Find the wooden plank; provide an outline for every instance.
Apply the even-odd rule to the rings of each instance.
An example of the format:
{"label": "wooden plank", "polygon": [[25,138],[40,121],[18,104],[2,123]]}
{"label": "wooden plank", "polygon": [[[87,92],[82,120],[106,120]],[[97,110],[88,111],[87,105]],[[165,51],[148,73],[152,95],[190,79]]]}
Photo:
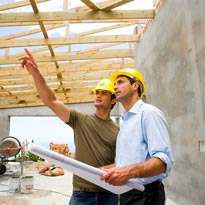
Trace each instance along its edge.
{"label": "wooden plank", "polygon": [[93,10],[100,10],[100,7],[96,4],[90,0],[81,0],[81,2],[82,2],[88,7]]}
{"label": "wooden plank", "polygon": [[139,42],[140,39],[138,35],[108,35],[106,36],[86,36],[80,37],[82,36],[71,38],[51,38],[45,39],[37,38],[16,40],[1,40],[0,38],[0,48],[19,47],[37,46],[54,45],[60,45],[79,44],[99,43],[106,43],[110,42],[114,43],[133,42]]}
{"label": "wooden plank", "polygon": [[[106,20],[108,19],[103,19],[101,20],[99,19],[94,21],[90,20],[74,20],[66,21],[68,20],[63,21],[65,25],[65,26],[69,24],[76,24],[89,22],[90,23],[115,23],[132,22],[138,20],[136,19],[110,19]],[[0,27],[5,27],[28,26],[34,26],[39,25],[38,21],[32,22],[0,22]],[[62,20],[60,21],[44,21],[44,25],[49,25],[58,24],[62,24]],[[145,19],[138,19],[142,21],[147,20],[151,18],[147,18]]]}
{"label": "wooden plank", "polygon": [[[39,29],[33,29],[21,32],[15,34],[11,34],[4,37],[0,37],[0,40],[8,40],[17,38],[22,37],[29,35],[34,34],[41,32],[42,31],[38,28]],[[64,27],[65,25],[61,23],[62,24],[55,24],[47,26],[46,25],[46,30],[48,31],[54,29]]]}
{"label": "wooden plank", "polygon": [[[124,61],[117,59],[119,60],[103,60],[99,59],[95,60],[89,60],[91,61],[80,63],[82,62],[73,62],[72,64],[66,63],[61,63],[59,64],[59,68],[63,73],[66,72],[78,72],[85,71],[90,72],[100,70],[105,70],[120,69],[126,67],[133,67],[134,65],[134,59],[125,59]],[[20,77],[24,77],[29,73],[25,70],[27,69],[19,68],[17,70],[16,66],[1,66],[0,69],[0,78],[3,79],[16,78]],[[56,72],[56,68],[55,65],[49,63],[43,64],[38,63],[38,66],[42,74],[50,75]]]}
{"label": "wooden plank", "polygon": [[[14,3],[0,5],[0,11],[3,11],[11,9],[19,8],[21,7],[30,5],[30,1],[28,0],[23,0],[25,1],[13,2]],[[37,2],[35,3],[40,3],[50,1],[48,0],[34,0]]]}
{"label": "wooden plank", "polygon": [[137,24],[134,22],[136,21],[130,21],[132,22],[127,22],[119,24],[117,24],[113,25],[100,28],[96,29],[94,29],[87,31],[76,34],[76,36],[83,36],[97,33],[102,32],[109,31],[115,29],[122,28],[133,25]]}
{"label": "wooden plank", "polygon": [[115,10],[113,11],[88,11],[76,12],[72,13],[64,11],[40,12],[36,14],[32,12],[28,12],[8,13],[1,13],[0,16],[0,23],[5,23],[5,22],[9,23],[24,22],[28,22],[49,21],[62,21],[83,20],[91,20],[91,18],[93,22],[96,20],[101,20],[99,21],[117,19],[117,20],[126,19],[153,19],[155,15],[155,10]]}
{"label": "wooden plank", "polygon": [[[38,59],[38,62],[46,62],[63,61],[78,60],[97,59],[104,59],[115,58],[113,59],[122,58],[134,58],[134,52],[133,50],[125,49],[122,49],[118,50],[103,50],[99,52],[98,51],[94,52],[94,51],[90,53],[86,53],[75,55],[75,53],[68,54],[64,55],[60,55],[56,53],[56,56],[54,57],[50,56],[47,54],[34,55],[35,59]],[[17,58],[14,58],[10,57],[9,59],[1,58],[0,57],[0,62],[3,64],[19,64],[19,62]]]}
{"label": "wooden plank", "polygon": [[[65,72],[61,79],[61,81],[63,84],[65,83],[70,86],[68,87],[76,86],[76,82],[84,80],[89,81],[97,79],[100,79],[106,76],[108,77],[110,74],[110,72],[115,72],[111,70],[104,71],[100,72],[98,69],[98,71],[92,72],[85,71],[83,72],[71,73]],[[19,90],[25,90],[30,89],[33,85],[33,80],[29,74],[28,73],[27,77],[21,78],[9,78],[4,81],[1,81],[1,90],[4,91]],[[61,86],[61,85],[62,84],[58,83],[58,79],[56,75],[55,74],[51,76],[45,75],[44,76],[46,82],[52,86]],[[56,81],[56,85],[52,84],[55,83]]]}

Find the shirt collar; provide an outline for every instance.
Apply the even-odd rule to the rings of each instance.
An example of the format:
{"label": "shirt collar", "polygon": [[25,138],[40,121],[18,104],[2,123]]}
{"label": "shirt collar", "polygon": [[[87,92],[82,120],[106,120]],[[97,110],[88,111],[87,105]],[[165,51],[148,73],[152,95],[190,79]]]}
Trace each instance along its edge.
{"label": "shirt collar", "polygon": [[140,108],[144,102],[143,103],[142,99],[139,99],[131,108],[128,112],[125,112],[122,116],[123,120],[124,119],[130,116],[138,113]]}

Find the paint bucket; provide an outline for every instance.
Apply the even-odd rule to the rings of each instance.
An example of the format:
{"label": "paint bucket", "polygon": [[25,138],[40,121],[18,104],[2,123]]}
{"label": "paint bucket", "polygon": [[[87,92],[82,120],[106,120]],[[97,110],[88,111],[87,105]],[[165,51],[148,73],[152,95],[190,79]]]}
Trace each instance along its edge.
{"label": "paint bucket", "polygon": [[9,192],[12,193],[16,193],[20,192],[20,183],[21,185],[20,180],[20,176],[12,176],[10,177],[9,188]]}
{"label": "paint bucket", "polygon": [[33,191],[33,187],[34,177],[32,176],[22,176],[21,179],[21,193],[31,193]]}

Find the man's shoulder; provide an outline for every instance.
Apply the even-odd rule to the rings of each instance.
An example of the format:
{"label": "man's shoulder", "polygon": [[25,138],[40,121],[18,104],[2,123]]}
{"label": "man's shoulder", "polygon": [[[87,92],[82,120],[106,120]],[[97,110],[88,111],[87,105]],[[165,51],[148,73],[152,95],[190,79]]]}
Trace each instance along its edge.
{"label": "man's shoulder", "polygon": [[88,117],[92,118],[93,116],[93,114],[89,114],[84,112],[79,111],[75,109],[71,109],[70,111],[70,115],[74,116],[83,117]]}
{"label": "man's shoulder", "polygon": [[155,106],[151,104],[147,103],[143,103],[141,107],[141,112],[144,114],[155,113],[159,113],[160,112],[161,114],[161,110]]}

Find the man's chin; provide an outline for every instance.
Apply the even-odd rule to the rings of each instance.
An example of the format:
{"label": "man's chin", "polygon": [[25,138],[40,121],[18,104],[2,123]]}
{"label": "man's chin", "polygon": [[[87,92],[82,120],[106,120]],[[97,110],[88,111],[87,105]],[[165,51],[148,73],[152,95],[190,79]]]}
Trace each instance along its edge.
{"label": "man's chin", "polygon": [[115,94],[116,99],[117,101],[120,97],[120,94]]}
{"label": "man's chin", "polygon": [[98,107],[102,104],[100,103],[99,103],[95,102],[94,105],[96,107]]}

